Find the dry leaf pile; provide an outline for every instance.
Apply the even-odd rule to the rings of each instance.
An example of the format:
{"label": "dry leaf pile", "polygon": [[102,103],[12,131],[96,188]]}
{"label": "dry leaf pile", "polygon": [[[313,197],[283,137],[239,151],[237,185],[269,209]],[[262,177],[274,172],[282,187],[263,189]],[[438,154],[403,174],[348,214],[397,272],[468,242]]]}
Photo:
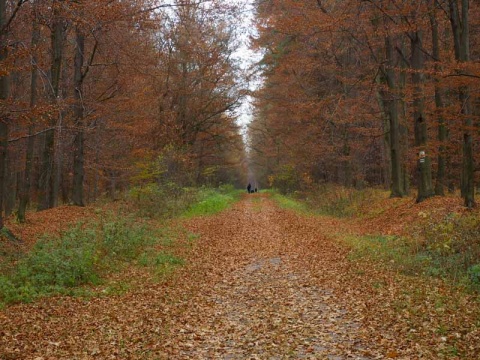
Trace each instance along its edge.
{"label": "dry leaf pile", "polygon": [[86,207],[70,206],[65,205],[54,208],[37,212],[29,212],[27,216],[27,220],[25,224],[21,224],[16,221],[13,215],[7,220],[6,225],[22,242],[27,247],[31,247],[38,238],[38,236],[46,233],[53,234],[57,234],[69,227],[84,219],[91,219],[95,217],[95,208],[90,206]]}
{"label": "dry leaf pile", "polygon": [[200,235],[193,246],[180,248],[188,263],[164,282],[155,282],[149,274],[141,269],[134,269],[124,275],[135,283],[127,294],[86,299],[63,297],[43,299],[35,303],[12,306],[0,312],[0,359],[299,359],[327,359],[332,360],[355,359],[479,359],[480,349],[478,306],[474,299],[456,293],[439,282],[404,277],[363,261],[355,262],[348,260],[348,250],[324,235],[336,228],[341,232],[349,224],[326,218],[300,216],[288,211],[278,209],[269,199],[260,195],[251,195],[221,215],[190,220],[185,226],[192,232]]}

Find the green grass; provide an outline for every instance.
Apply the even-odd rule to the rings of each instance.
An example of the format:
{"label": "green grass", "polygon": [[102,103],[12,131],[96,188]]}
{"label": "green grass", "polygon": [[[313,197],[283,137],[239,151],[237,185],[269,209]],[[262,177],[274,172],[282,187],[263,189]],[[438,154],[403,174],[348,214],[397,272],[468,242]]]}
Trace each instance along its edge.
{"label": "green grass", "polygon": [[[40,297],[58,294],[85,296],[94,296],[95,291],[90,291],[88,285],[103,285],[105,292],[99,295],[126,291],[129,287],[128,281],[112,284],[102,284],[110,273],[122,271],[126,266],[136,266],[149,267],[158,278],[163,278],[176,268],[184,264],[184,260],[174,254],[177,246],[192,246],[198,236],[189,232],[182,228],[164,228],[159,231],[145,225],[144,217],[153,217],[154,208],[162,205],[155,202],[164,192],[155,185],[132,191],[128,196],[136,198],[135,206],[139,206],[133,216],[126,216],[122,214],[100,214],[100,220],[86,224],[80,223],[57,236],[44,235],[29,252],[24,253],[14,246],[0,248],[0,307],[13,303],[33,301]],[[168,217],[178,216],[189,217],[214,214],[224,210],[240,198],[242,192],[230,186],[224,186],[217,189],[170,189],[172,193],[176,193],[169,202],[172,212]],[[185,241],[177,241],[180,237]]]}
{"label": "green grass", "polygon": [[0,277],[0,305],[19,302],[29,302],[41,296],[56,294],[72,293],[72,289],[88,284],[99,284],[103,275],[121,268],[122,264],[138,257],[144,249],[152,244],[155,240],[153,231],[129,218],[114,218],[111,214],[99,222],[86,225],[80,223],[56,237],[44,235],[28,253],[18,256],[18,260],[7,268],[3,268]]}
{"label": "green grass", "polygon": [[417,275],[424,274],[426,262],[422,256],[418,256],[413,253],[410,242],[405,238],[397,236],[367,235],[362,236],[339,234],[338,238],[344,243],[352,249],[350,256],[351,259],[373,259],[376,263],[386,265],[394,268],[404,273],[411,275]]}
{"label": "green grass", "polygon": [[156,219],[165,219],[172,218],[181,214],[198,200],[199,193],[198,188],[180,187],[173,183],[161,184],[151,183],[141,186],[133,187],[126,195],[126,200],[129,205],[129,208],[134,210],[137,216],[142,217]]}
{"label": "green grass", "polygon": [[182,266],[185,264],[185,260],[173,254],[166,252],[145,252],[138,260],[138,264],[144,267],[148,267],[152,270],[154,274],[157,279],[162,279],[164,278],[174,271],[176,267]]}
{"label": "green grass", "polygon": [[286,209],[292,210],[301,213],[307,213],[311,212],[306,204],[302,202],[285,195],[283,195],[277,192],[272,192],[272,199],[277,202],[280,207]]}
{"label": "green grass", "polygon": [[[409,239],[396,236],[385,236],[379,235],[369,236],[334,234],[337,238],[352,249],[351,257],[372,259],[389,267],[408,275],[425,276],[441,278],[475,291],[480,291],[480,219],[478,214],[473,213],[468,215],[450,214],[440,221],[426,222],[422,225],[412,226]],[[323,185],[317,192],[305,194],[282,195],[275,191],[271,191],[272,197],[281,207],[291,209],[300,213],[332,216],[343,218],[354,215],[359,218],[366,215],[361,213],[360,209],[370,209],[364,204],[371,204],[385,197],[385,191],[370,189],[363,190],[343,189],[333,186]],[[374,216],[373,212],[369,213],[369,217]]]}
{"label": "green grass", "polygon": [[197,202],[193,203],[182,215],[187,218],[198,216],[204,216],[213,215],[223,211],[230,207],[235,202],[238,200],[243,192],[242,190],[237,190],[229,186],[225,186],[218,189],[209,189],[205,188],[200,190]]}

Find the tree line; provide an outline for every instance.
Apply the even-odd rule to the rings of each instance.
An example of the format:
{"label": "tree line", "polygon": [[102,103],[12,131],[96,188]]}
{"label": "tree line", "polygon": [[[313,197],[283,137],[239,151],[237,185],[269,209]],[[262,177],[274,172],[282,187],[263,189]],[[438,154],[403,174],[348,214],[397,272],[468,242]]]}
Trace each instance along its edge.
{"label": "tree line", "polygon": [[119,190],[149,182],[163,183],[172,181],[181,186],[227,183],[240,183],[244,169],[244,148],[235,120],[235,110],[246,91],[239,80],[240,70],[232,55],[238,45],[235,15],[238,9],[222,2],[183,0],[161,2],[150,0],[130,1],[108,0],[0,0],[0,229],[4,223],[4,218],[15,211],[19,220],[24,222],[27,206],[41,210],[63,204],[83,205],[105,194],[114,197]]}
{"label": "tree line", "polygon": [[321,0],[301,1],[284,0],[272,1],[257,1],[258,35],[255,45],[265,54],[260,65],[265,84],[256,92],[257,115],[250,127],[249,161],[264,180],[285,190],[300,189],[316,182],[336,182],[346,186],[361,186],[383,185],[390,189],[392,198],[409,195],[412,185],[417,188],[417,201],[460,189],[466,207],[474,207],[475,186],[478,182],[479,160],[475,150],[479,140],[480,90],[480,9],[478,3],[466,0],[376,1],[352,1]]}

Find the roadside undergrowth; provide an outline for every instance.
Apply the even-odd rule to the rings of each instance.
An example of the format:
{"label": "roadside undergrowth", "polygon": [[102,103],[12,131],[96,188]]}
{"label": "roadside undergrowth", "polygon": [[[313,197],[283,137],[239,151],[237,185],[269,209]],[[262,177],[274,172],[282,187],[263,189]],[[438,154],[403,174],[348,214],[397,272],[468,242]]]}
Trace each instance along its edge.
{"label": "roadside undergrowth", "polygon": [[[342,222],[342,226],[335,227],[330,235],[336,238],[351,249],[350,258],[355,259],[368,258],[385,267],[407,275],[439,278],[468,291],[480,291],[480,217],[478,212],[466,213],[457,203],[457,199],[436,197],[417,205],[412,198],[396,199],[387,199],[381,190],[359,191],[355,196],[350,188],[337,195],[325,194],[328,199],[340,199],[338,203],[327,201],[319,204],[311,201],[322,197],[321,194],[305,195],[301,197],[287,196],[273,192],[272,198],[282,207],[302,213],[333,217]],[[325,207],[325,202],[331,205]]]}
{"label": "roadside undergrowth", "polygon": [[202,188],[199,192],[197,199],[197,201],[192,204],[180,215],[185,218],[189,218],[197,216],[208,216],[216,214],[227,209],[234,203],[239,200],[243,190],[239,190],[227,185],[216,189]]}
{"label": "roadside undergrowth", "polygon": [[[336,218],[317,214],[315,218],[324,233],[338,244],[349,249],[347,258],[350,265],[347,283],[361,294],[367,294],[365,306],[364,323],[384,330],[395,329],[396,336],[408,339],[413,344],[426,344],[430,352],[422,353],[425,358],[446,359],[473,359],[474,347],[470,344],[477,343],[480,332],[479,269],[478,265],[479,214],[458,212],[448,214],[451,209],[448,205],[451,199],[435,198],[422,204],[409,204],[406,199],[391,199],[391,211],[386,200],[376,203],[372,201],[371,208],[378,212],[377,216],[361,214],[356,218]],[[394,213],[403,215],[409,224],[404,224],[403,231],[396,234],[391,230],[396,228],[387,222],[403,221]],[[400,351],[392,350],[387,357],[394,358],[399,356]],[[380,219],[389,231],[381,233]],[[293,198],[282,202],[283,206],[294,203]],[[294,210],[304,205],[287,206]],[[416,224],[412,219],[421,218]],[[280,198],[275,194],[274,199]]]}
{"label": "roadside undergrowth", "polygon": [[[164,217],[153,219],[149,216],[151,210],[141,212],[138,201],[134,207],[137,211],[130,211],[126,207],[116,212],[97,210],[95,218],[83,219],[56,234],[44,234],[28,249],[4,240],[0,241],[0,307],[19,302],[30,302],[40,297],[59,294],[85,296],[102,296],[128,291],[139,277],[153,281],[164,281],[178,268],[185,264],[185,256],[193,246],[198,236],[185,230],[173,217],[168,220]],[[177,202],[179,208],[171,213],[178,218],[190,218],[195,216],[210,215],[224,210],[234,203],[239,197],[240,192],[229,186],[218,189],[201,189],[196,191],[195,200],[189,203]],[[133,270],[135,277],[128,276]],[[149,207],[153,204],[147,201]]]}

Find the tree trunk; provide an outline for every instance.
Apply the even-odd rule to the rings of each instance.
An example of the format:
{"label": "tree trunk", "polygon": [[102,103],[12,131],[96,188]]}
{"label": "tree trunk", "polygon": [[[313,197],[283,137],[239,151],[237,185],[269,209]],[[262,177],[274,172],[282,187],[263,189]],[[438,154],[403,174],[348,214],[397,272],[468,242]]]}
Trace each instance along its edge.
{"label": "tree trunk", "polygon": [[76,45],[74,65],[75,66],[74,75],[74,95],[75,101],[74,110],[76,134],[75,133],[74,144],[73,185],[73,194],[72,198],[74,205],[80,206],[84,206],[83,181],[84,183],[84,126],[83,122],[84,114],[83,93],[82,89],[83,85],[83,74],[82,70],[84,61],[84,52],[85,38],[79,26],[76,27]]}
{"label": "tree trunk", "polygon": [[12,151],[7,151],[6,164],[5,183],[4,204],[4,208],[5,218],[9,217],[12,213],[14,211],[17,197],[17,186],[18,174],[16,170],[15,163],[15,159],[11,158],[16,155]]}
{"label": "tree trunk", "polygon": [[[400,56],[397,54],[398,61],[400,64],[400,69],[398,77],[397,89],[396,93],[398,94],[398,104],[399,118],[398,122],[399,126],[401,167],[401,189],[404,195],[408,195],[410,192],[410,184],[409,173],[407,167],[407,159],[409,139],[409,134],[407,122],[407,107],[405,99],[406,97],[406,91],[405,91],[407,80],[407,74],[409,65],[404,56]],[[406,54],[406,45],[405,38],[402,36],[399,41],[400,50],[402,54]]]}
{"label": "tree trunk", "polygon": [[[9,118],[7,112],[0,113],[0,229],[3,229],[4,225],[4,218],[3,214],[5,189],[5,178],[7,154],[8,138],[8,126]],[[9,74],[5,74],[0,77],[0,100],[5,101],[9,98]],[[0,32],[0,63],[5,61],[8,55],[7,38],[5,32]],[[0,29],[4,28],[6,21],[6,0],[0,0]]]}
{"label": "tree trunk", "polygon": [[345,187],[352,187],[353,181],[353,177],[352,162],[350,156],[349,134],[348,131],[347,126],[344,127],[342,154],[345,159],[344,161],[343,159],[343,165],[344,179],[343,183]]}
{"label": "tree trunk", "polygon": [[[437,170],[437,174],[435,186],[435,195],[445,196],[446,166],[446,152],[447,130],[444,118],[442,112],[444,106],[442,94],[439,84],[439,82],[436,78],[434,91],[436,112],[437,112],[438,138],[439,143],[437,163],[438,161]],[[430,20],[432,36],[432,50],[433,60],[436,62],[434,66],[435,72],[440,72],[440,67],[438,63],[440,59],[440,50],[438,28],[438,23],[435,15],[433,12],[430,16]],[[434,11],[436,4],[434,0],[433,5],[433,11]]]}
{"label": "tree trunk", "polygon": [[[39,210],[50,208],[54,207],[54,184],[55,140],[55,133],[56,119],[49,124],[51,128],[45,134],[45,141],[43,155],[42,173],[40,180],[40,185],[41,191],[39,201]],[[51,74],[51,95],[53,104],[57,104],[59,93],[64,42],[64,23],[59,16],[57,8],[53,12],[55,17],[51,36],[52,55]]]}
{"label": "tree trunk", "polygon": [[394,60],[394,48],[391,37],[387,36],[385,39],[386,59],[386,67],[384,67],[384,71],[387,82],[389,93],[385,102],[387,106],[388,113],[390,124],[390,148],[391,168],[392,180],[391,197],[403,197],[404,195],[403,177],[402,168],[402,159],[400,141],[398,102],[396,91],[398,90],[395,77]]}
{"label": "tree trunk", "polygon": [[[474,172],[473,149],[473,140],[471,132],[471,128],[473,124],[471,113],[471,108],[469,96],[469,90],[468,86],[464,85],[459,87],[459,98],[461,106],[461,113],[463,117],[463,146],[461,191],[465,206],[471,208],[475,205],[474,196]],[[455,53],[456,59],[460,62],[468,62],[470,57],[469,44],[469,19],[468,15],[469,9],[469,0],[461,0],[461,14],[460,14],[457,0],[449,0],[450,20],[454,39]],[[459,69],[458,74],[465,74],[465,72]]]}
{"label": "tree trunk", "polygon": [[[21,186],[20,184],[20,201],[17,216],[18,222],[25,222],[26,218],[26,209],[28,204],[31,184],[31,178],[33,161],[35,138],[34,134],[35,126],[33,122],[30,125],[28,130],[29,136],[27,140],[27,146],[24,176]],[[35,106],[37,101],[37,89],[38,73],[36,48],[40,39],[40,31],[38,22],[34,19],[32,35],[32,44],[31,44],[33,53],[32,58],[31,78],[30,99],[30,107],[32,110]]]}
{"label": "tree trunk", "polygon": [[432,184],[431,163],[427,150],[427,122],[424,110],[424,93],[423,89],[424,83],[424,76],[422,72],[424,71],[424,58],[422,46],[422,32],[418,30],[411,34],[411,66],[413,71],[412,80],[414,87],[413,110],[415,145],[419,152],[419,157],[417,161],[417,170],[419,175],[417,183],[418,192],[416,201],[420,202],[434,195]]}
{"label": "tree trunk", "polygon": [[[385,189],[391,189],[391,184],[392,178],[391,173],[392,165],[391,167],[390,136],[390,124],[388,112],[385,95],[383,91],[377,91],[377,101],[381,110],[382,114],[383,129],[384,136],[383,137],[382,158],[384,166],[383,166],[385,174],[384,177],[381,173],[381,177],[383,178]],[[385,83],[386,79],[382,71],[380,71],[376,78],[376,83],[380,86]]]}

